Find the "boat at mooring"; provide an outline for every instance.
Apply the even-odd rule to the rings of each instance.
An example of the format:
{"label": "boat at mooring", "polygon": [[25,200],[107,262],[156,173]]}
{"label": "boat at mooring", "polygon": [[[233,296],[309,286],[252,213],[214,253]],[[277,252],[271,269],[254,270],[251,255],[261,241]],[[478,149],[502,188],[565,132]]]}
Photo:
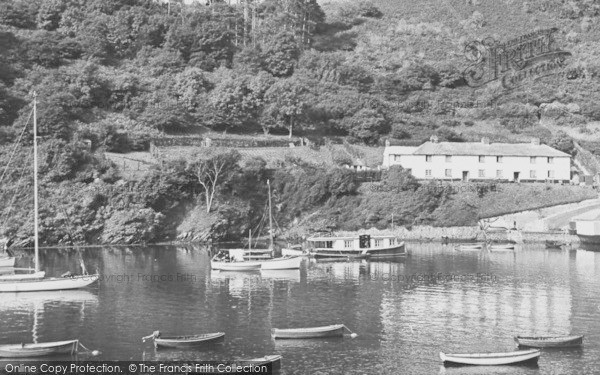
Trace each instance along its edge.
{"label": "boat at mooring", "polygon": [[336,324],[327,326],[304,328],[276,329],[278,328],[272,329],[272,337],[275,339],[307,339],[316,338],[339,337],[343,337],[345,330],[347,329],[344,324]]}
{"label": "boat at mooring", "polygon": [[41,275],[39,253],[39,217],[38,200],[39,196],[38,191],[38,178],[37,125],[37,118],[36,114],[37,100],[34,93],[33,108],[33,144],[34,168],[33,175],[34,221],[34,226],[35,272],[33,277],[22,277],[0,279],[0,292],[24,292],[47,291],[77,289],[85,287],[93,283],[98,280],[99,275],[82,275],[66,277],[54,277],[46,278],[45,274],[41,277],[36,276]]}
{"label": "boat at mooring", "polygon": [[7,267],[14,267],[16,262],[16,258],[15,257],[3,256],[4,257],[0,257],[0,268]]}
{"label": "boat at mooring", "polygon": [[524,350],[509,352],[485,353],[448,354],[440,352],[440,358],[445,366],[454,366],[471,365],[488,366],[511,365],[523,365],[527,364],[532,365],[537,364],[537,362],[541,352],[539,349],[532,349],[530,350]]}
{"label": "boat at mooring", "polygon": [[582,345],[584,336],[582,335],[571,335],[569,336],[517,336],[514,338],[518,346],[522,347],[545,348],[552,348],[575,347]]}
{"label": "boat at mooring", "polygon": [[79,345],[79,340],[68,340],[64,341],[37,343],[0,345],[0,358],[24,358],[41,357],[55,355],[70,354],[72,355],[77,353]]}
{"label": "boat at mooring", "polygon": [[311,256],[317,258],[333,258],[356,259],[386,257],[402,257],[407,255],[405,243],[401,241],[395,236],[382,236],[358,235],[356,236],[311,237],[307,239],[308,253]]}
{"label": "boat at mooring", "polygon": [[172,336],[162,337],[160,331],[155,331],[151,335],[141,338],[144,342],[147,340],[152,339],[156,348],[162,347],[165,348],[191,348],[223,342],[225,333],[221,332],[191,335],[185,336]]}

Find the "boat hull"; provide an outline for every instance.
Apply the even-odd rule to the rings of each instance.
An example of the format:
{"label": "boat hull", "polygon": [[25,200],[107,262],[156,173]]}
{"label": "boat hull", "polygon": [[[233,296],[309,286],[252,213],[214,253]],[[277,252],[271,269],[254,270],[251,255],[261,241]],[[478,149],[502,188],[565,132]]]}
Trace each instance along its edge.
{"label": "boat hull", "polygon": [[578,336],[555,336],[533,337],[529,337],[519,336],[515,337],[515,340],[520,347],[543,348],[554,348],[573,347],[577,347],[582,345],[584,336],[579,334]]}
{"label": "boat hull", "polygon": [[66,354],[73,354],[77,353],[79,340],[68,340],[64,341],[43,343],[22,344],[4,345],[0,346],[0,358],[24,358],[39,357]]}
{"label": "boat hull", "polygon": [[366,254],[369,259],[376,258],[385,258],[397,256],[399,257],[406,256],[405,242],[401,242],[399,245],[386,248],[373,248],[366,250]]}
{"label": "boat hull", "polygon": [[309,254],[308,253],[301,249],[285,248],[284,248],[281,250],[282,256],[306,256]]}
{"label": "boat hull", "polygon": [[600,235],[584,235],[577,233],[577,235],[580,240],[582,244],[587,244],[600,245]]}
{"label": "boat hull", "polygon": [[467,365],[478,366],[489,366],[512,365],[532,365],[536,364],[540,355],[540,350],[532,349],[534,350],[528,350],[500,353],[484,353],[462,354],[450,354],[440,353],[440,358],[445,366],[463,366]]}
{"label": "boat hull", "polygon": [[259,262],[262,270],[275,270],[296,269],[300,269],[303,258],[299,256],[294,257],[288,257],[276,258]]}
{"label": "boat hull", "polygon": [[14,266],[16,262],[16,258],[14,257],[1,257],[0,260],[0,267],[14,267]]}
{"label": "boat hull", "polygon": [[4,281],[0,283],[0,292],[30,292],[43,291],[66,290],[83,288],[97,281],[100,275],[83,275],[81,276],[58,278],[45,278],[30,280]]}
{"label": "boat hull", "polygon": [[193,348],[222,342],[226,333],[220,332],[219,333],[199,335],[189,336],[157,338],[154,339],[154,343],[157,348]]}
{"label": "boat hull", "polygon": [[272,329],[272,337],[275,339],[307,339],[318,338],[339,337],[343,337],[344,333],[345,327],[344,325],[333,325],[329,326],[317,327],[309,328],[287,329]]}
{"label": "boat hull", "polygon": [[247,272],[259,271],[261,267],[259,263],[253,262],[223,262],[211,261],[211,268],[214,270],[228,271]]}
{"label": "boat hull", "polygon": [[346,249],[342,250],[326,249],[315,249],[310,252],[310,255],[315,258],[333,258],[356,259],[362,259],[366,258],[370,259],[377,258],[403,257],[407,255],[404,242],[403,242],[396,246],[379,248],[355,249]]}
{"label": "boat hull", "polygon": [[[281,363],[282,355],[271,355],[252,359],[246,359],[232,362],[231,365],[215,367],[213,361],[211,366],[207,366],[202,370],[202,374],[227,374],[250,373],[246,370],[242,370],[246,366],[253,366],[257,371],[252,373],[272,373],[273,370],[277,370],[281,368]],[[267,366],[268,371],[266,372],[256,366]]]}

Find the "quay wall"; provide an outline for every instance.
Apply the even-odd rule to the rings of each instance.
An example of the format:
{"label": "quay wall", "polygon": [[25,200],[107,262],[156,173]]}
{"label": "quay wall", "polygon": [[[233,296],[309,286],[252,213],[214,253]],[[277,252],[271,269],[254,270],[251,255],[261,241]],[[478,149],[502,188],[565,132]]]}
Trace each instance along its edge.
{"label": "quay wall", "polygon": [[[360,231],[361,234],[382,235],[394,235],[406,241],[435,242],[441,242],[443,237],[447,237],[452,241],[462,241],[471,239],[484,240],[484,235],[480,228],[475,226],[465,227],[443,227],[421,226],[415,226],[409,229],[404,227],[383,230],[371,229]],[[563,241],[569,243],[579,243],[578,237],[574,235],[569,235],[564,232],[539,232],[510,230],[508,231],[488,231],[487,236],[489,240],[504,241],[510,240],[519,243],[542,243],[547,240],[556,241]],[[358,232],[334,232],[333,235],[356,235]]]}

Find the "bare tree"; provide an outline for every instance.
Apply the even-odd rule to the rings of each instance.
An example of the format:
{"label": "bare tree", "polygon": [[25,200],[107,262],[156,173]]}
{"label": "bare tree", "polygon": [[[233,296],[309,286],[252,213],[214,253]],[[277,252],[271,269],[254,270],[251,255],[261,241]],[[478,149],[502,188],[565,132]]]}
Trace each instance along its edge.
{"label": "bare tree", "polygon": [[234,150],[223,152],[214,151],[209,149],[209,152],[200,156],[197,160],[190,164],[191,169],[198,180],[199,184],[203,187],[206,206],[206,212],[210,214],[214,201],[215,195],[220,185],[235,173],[237,169],[237,164],[240,159],[240,154]]}

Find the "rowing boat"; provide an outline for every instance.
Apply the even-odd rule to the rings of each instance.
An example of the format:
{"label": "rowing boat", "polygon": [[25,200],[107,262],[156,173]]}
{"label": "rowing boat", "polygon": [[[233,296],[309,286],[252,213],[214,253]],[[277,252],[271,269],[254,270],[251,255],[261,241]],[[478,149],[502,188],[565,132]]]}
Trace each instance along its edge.
{"label": "rowing boat", "polygon": [[[199,366],[201,374],[223,374],[254,373],[273,373],[273,370],[277,370],[281,368],[281,363],[282,355],[268,355],[263,357],[251,359],[244,359],[230,362],[225,360],[216,366],[214,361],[203,366],[201,362],[195,366]],[[262,368],[266,366],[266,371]],[[252,373],[247,371],[252,370]]]}
{"label": "rowing boat", "polygon": [[14,267],[16,260],[16,258],[14,257],[10,257],[2,256],[4,257],[0,257],[0,267]]}
{"label": "rowing boat", "polygon": [[241,271],[245,272],[252,271],[260,271],[261,267],[260,263],[250,262],[231,262],[217,261],[211,260],[211,267],[213,270],[230,271]]}
{"label": "rowing boat", "polygon": [[314,338],[337,337],[343,337],[345,328],[344,324],[337,324],[328,326],[305,328],[279,329],[276,328],[272,329],[272,337],[275,339],[303,339]]}
{"label": "rowing boat", "polygon": [[549,249],[559,249],[563,246],[566,245],[565,242],[561,241],[556,241],[546,240],[545,243],[545,247]]}
{"label": "rowing boat", "polygon": [[572,335],[570,336],[539,336],[535,337],[521,336],[517,336],[514,338],[518,345],[519,346],[527,347],[544,348],[549,348],[572,347],[583,345],[582,344],[584,336],[582,335]]}
{"label": "rowing boat", "polygon": [[507,243],[505,244],[494,244],[490,245],[490,250],[495,251],[511,251],[515,249],[515,245],[511,243]]}
{"label": "rowing boat", "polygon": [[78,340],[66,340],[68,341],[63,341],[40,343],[16,344],[4,345],[0,346],[0,357],[5,358],[21,358],[38,357],[65,354],[73,354],[77,353],[79,342]]}
{"label": "rowing boat", "polygon": [[471,243],[473,244],[468,243],[466,244],[460,244],[456,246],[455,247],[456,250],[467,251],[475,251],[479,250],[483,248],[483,244],[481,243]]}
{"label": "rowing boat", "polygon": [[218,343],[223,341],[225,333],[221,332],[184,336],[161,337],[160,331],[156,331],[152,334],[143,338],[143,342],[149,339],[153,339],[155,347],[174,348],[191,348],[199,346]]}
{"label": "rowing boat", "polygon": [[285,257],[274,258],[265,260],[257,261],[260,265],[261,270],[275,270],[296,269],[300,269],[303,258],[302,256],[296,256],[292,257],[284,256]]}
{"label": "rowing boat", "polygon": [[484,366],[511,365],[536,364],[540,355],[540,350],[535,349],[510,352],[488,353],[451,354],[446,354],[440,351],[440,358],[445,366],[477,365]]}

